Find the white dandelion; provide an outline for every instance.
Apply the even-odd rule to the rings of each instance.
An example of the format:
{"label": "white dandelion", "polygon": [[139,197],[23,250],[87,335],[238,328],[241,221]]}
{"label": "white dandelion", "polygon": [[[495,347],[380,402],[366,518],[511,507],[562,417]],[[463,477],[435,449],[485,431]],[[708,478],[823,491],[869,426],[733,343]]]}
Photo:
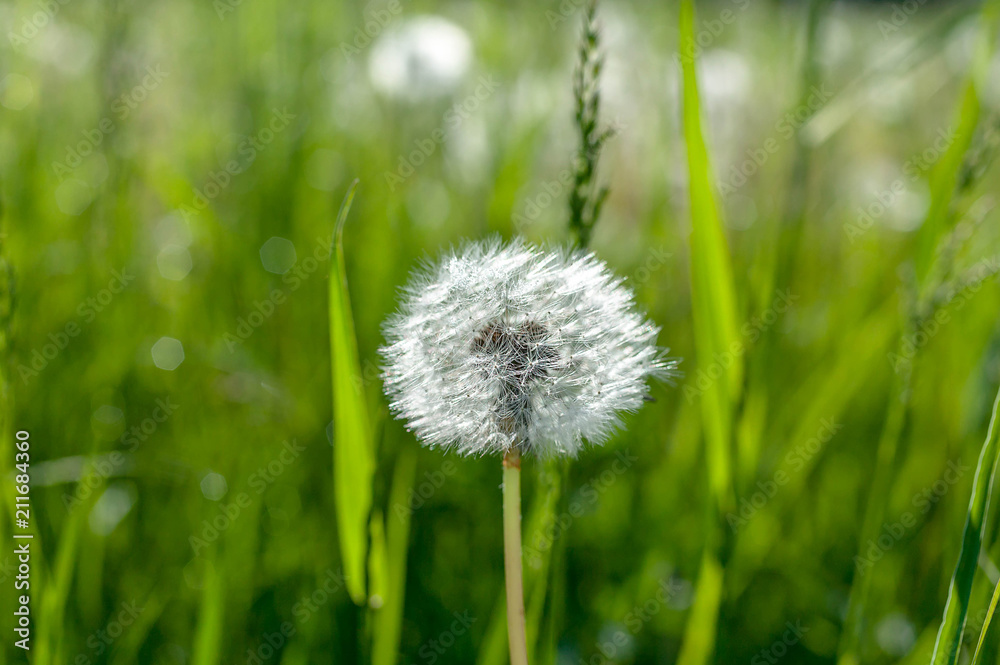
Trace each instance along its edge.
{"label": "white dandelion", "polygon": [[471,455],[528,451],[542,457],[577,454],[584,443],[602,444],[621,423],[621,413],[636,411],[648,397],[647,377],[667,378],[675,365],[655,343],[659,329],[637,311],[631,291],[594,254],[570,250],[544,251],[519,241],[505,245],[495,240],[469,244],[417,272],[405,289],[400,309],[384,326],[388,345],[381,350],[385,362],[384,385],[393,410],[424,444]]}
{"label": "white dandelion", "polygon": [[621,422],[621,413],[637,410],[648,396],[647,377],[669,377],[675,365],[655,343],[659,330],[636,310],[632,292],[592,253],[568,250],[544,251],[518,240],[506,245],[493,240],[467,245],[417,272],[405,289],[400,309],[385,325],[388,345],[381,350],[385,363],[383,379],[390,406],[424,444],[468,454],[503,453],[503,528],[509,652],[512,665],[527,665],[527,642],[524,618],[520,490],[520,459],[523,451],[541,456],[575,455],[585,442],[602,444]]}

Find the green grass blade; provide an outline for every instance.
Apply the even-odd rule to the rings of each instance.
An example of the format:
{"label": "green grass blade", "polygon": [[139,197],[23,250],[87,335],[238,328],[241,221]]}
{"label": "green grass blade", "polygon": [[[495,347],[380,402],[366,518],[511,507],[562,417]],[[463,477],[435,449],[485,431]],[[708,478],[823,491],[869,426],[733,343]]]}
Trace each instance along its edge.
{"label": "green grass blade", "polygon": [[[691,282],[694,330],[699,367],[706,371],[722,355],[731,353],[731,349],[739,340],[733,279],[728,247],[714,191],[714,179],[702,130],[700,104],[694,58],[687,56],[697,51],[694,28],[694,9],[691,0],[685,0],[681,5],[680,19],[683,80],[683,118],[689,177],[691,225],[690,244]],[[713,382],[702,398],[702,411],[710,452],[710,474],[714,495],[719,498],[728,496],[731,471],[729,451],[732,425],[732,406],[738,394],[742,378],[742,365],[738,354],[731,355],[737,356],[720,378]]]}
{"label": "green grass blade", "polygon": [[706,552],[702,561],[697,581],[697,592],[685,630],[682,648],[677,660],[678,665],[691,665],[711,662],[714,645],[718,611],[723,591],[723,569],[713,553]]}
{"label": "green grass blade", "polygon": [[216,665],[219,661],[223,628],[224,601],[225,595],[223,580],[213,558],[205,567],[199,618],[196,631],[191,661],[192,665]]}
{"label": "green grass blade", "polygon": [[506,626],[506,602],[504,594],[500,594],[492,611],[488,626],[480,643],[477,654],[476,665],[503,665],[507,662],[508,650]]}
{"label": "green grass blade", "polygon": [[971,665],[978,665],[982,650],[997,604],[1000,599],[1000,582],[995,586],[987,614],[984,621],[974,655],[972,660]]}
{"label": "green grass blade", "polygon": [[414,480],[416,465],[416,449],[412,446],[404,446],[396,463],[390,494],[386,528],[386,566],[384,602],[376,617],[372,651],[372,665],[392,665],[396,662],[401,632],[405,595],[406,569],[411,513],[407,510],[396,511],[395,506],[406,506]]}
{"label": "green grass blade", "polygon": [[358,183],[356,179],[351,185],[342,203],[335,227],[334,245],[332,249],[329,290],[329,310],[333,399],[334,459],[334,487],[339,539],[348,592],[355,603],[361,606],[366,601],[365,576],[369,515],[372,503],[372,481],[374,473],[374,455],[371,425],[366,402],[362,389],[361,372],[350,302],[343,253],[343,229]]}
{"label": "green grass blade", "polygon": [[[41,587],[39,612],[36,627],[36,650],[33,662],[42,665],[60,662],[59,656],[63,647],[63,629],[67,604],[72,588],[72,582],[83,532],[86,527],[88,517],[101,492],[96,487],[87,500],[74,506],[66,520],[59,535],[57,548],[52,570]],[[32,549],[38,548],[40,542],[35,531]],[[90,466],[86,465],[81,477],[87,477],[91,470]]]}
{"label": "green grass blade", "polygon": [[385,521],[381,510],[376,508],[372,513],[369,525],[370,543],[368,551],[368,586],[367,591],[372,607],[380,607],[386,595],[386,581],[388,573],[385,528]]}
{"label": "green grass blade", "polygon": [[968,510],[963,531],[963,537],[959,558],[949,586],[942,622],[939,628],[931,661],[932,665],[953,665],[957,660],[967,613],[972,584],[977,567],[981,546],[985,512],[993,485],[1000,434],[997,421],[998,406],[1000,406],[1000,392],[999,390],[994,405],[987,436],[979,457]]}
{"label": "green grass blade", "polygon": [[710,661],[714,651],[719,609],[723,592],[723,572],[717,556],[723,537],[720,517],[734,504],[732,483],[731,452],[734,405],[738,401],[742,380],[742,354],[736,350],[739,343],[735,291],[728,247],[715,194],[714,178],[702,129],[695,56],[699,49],[695,35],[695,14],[692,0],[682,0],[679,17],[680,49],[683,83],[683,120],[688,169],[691,219],[690,248],[692,313],[697,359],[700,370],[711,376],[712,365],[725,356],[733,359],[701,396],[701,413],[706,440],[710,490],[713,506],[707,514],[706,545],[698,581],[697,599],[688,619],[682,649],[678,659],[679,665],[701,665]]}
{"label": "green grass blade", "polygon": [[[526,613],[526,627],[529,662],[540,662],[537,655],[543,648],[543,615],[549,591],[549,580],[553,555],[559,553],[558,543],[552,543],[533,560],[530,556],[526,562],[525,576],[528,595]],[[541,471],[535,493],[536,501],[542,502],[535,517],[530,523],[528,534],[539,533],[547,525],[556,523],[558,516],[558,510],[562,489],[561,483],[564,460],[548,460]]]}

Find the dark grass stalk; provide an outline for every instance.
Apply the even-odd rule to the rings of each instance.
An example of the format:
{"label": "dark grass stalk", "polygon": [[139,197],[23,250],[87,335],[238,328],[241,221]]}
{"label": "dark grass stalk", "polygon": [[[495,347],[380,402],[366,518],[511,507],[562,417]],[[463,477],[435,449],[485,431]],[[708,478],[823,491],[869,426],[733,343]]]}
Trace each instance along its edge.
{"label": "dark grass stalk", "polygon": [[569,223],[570,229],[578,245],[584,248],[588,246],[594,229],[609,191],[609,187],[596,185],[596,172],[600,153],[605,143],[614,133],[613,129],[600,127],[600,96],[599,81],[605,59],[600,51],[600,35],[596,17],[596,1],[590,3],[586,11],[573,84],[575,107],[574,119],[580,144],[573,166],[573,185],[570,192],[569,204],[570,212]]}

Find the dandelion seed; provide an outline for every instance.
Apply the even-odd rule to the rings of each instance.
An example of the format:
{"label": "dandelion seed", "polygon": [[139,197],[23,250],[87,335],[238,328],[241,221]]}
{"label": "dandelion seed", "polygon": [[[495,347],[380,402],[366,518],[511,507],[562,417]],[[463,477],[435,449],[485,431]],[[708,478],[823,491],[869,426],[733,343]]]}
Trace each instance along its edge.
{"label": "dandelion seed", "polygon": [[385,363],[384,384],[392,409],[425,445],[453,450],[464,455],[529,451],[539,456],[576,455],[585,441],[600,445],[621,423],[621,414],[639,409],[648,396],[647,377],[668,378],[676,365],[655,342],[659,329],[636,310],[632,293],[594,254],[577,251],[544,251],[518,241],[506,245],[496,240],[468,244],[416,273],[405,290],[400,309],[385,325],[388,345],[381,350]]}

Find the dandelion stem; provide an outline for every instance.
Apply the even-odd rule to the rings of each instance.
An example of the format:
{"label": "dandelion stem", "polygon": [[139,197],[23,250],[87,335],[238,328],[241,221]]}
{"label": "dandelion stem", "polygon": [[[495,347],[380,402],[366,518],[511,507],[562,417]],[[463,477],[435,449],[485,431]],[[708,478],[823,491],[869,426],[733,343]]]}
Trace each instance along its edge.
{"label": "dandelion stem", "polygon": [[508,634],[511,665],[528,665],[523,594],[521,530],[520,472],[520,455],[517,447],[512,447],[505,455],[503,461],[503,517]]}

